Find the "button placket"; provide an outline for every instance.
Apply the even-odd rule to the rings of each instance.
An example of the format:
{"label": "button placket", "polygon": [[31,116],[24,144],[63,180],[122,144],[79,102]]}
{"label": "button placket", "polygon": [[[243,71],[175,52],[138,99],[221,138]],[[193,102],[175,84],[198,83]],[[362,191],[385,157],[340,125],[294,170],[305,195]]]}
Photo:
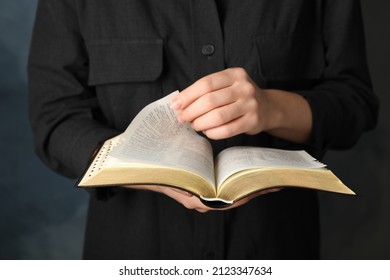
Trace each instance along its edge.
{"label": "button placket", "polygon": [[194,81],[208,75],[223,70],[225,66],[224,57],[224,52],[223,33],[217,7],[215,1],[209,0],[191,0],[192,20],[192,27],[194,47],[193,51],[194,71]]}

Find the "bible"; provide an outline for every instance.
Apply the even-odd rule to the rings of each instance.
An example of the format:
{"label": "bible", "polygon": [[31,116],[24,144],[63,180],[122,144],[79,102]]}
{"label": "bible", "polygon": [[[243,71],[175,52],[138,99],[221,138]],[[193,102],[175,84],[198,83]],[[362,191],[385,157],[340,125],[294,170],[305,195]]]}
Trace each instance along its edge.
{"label": "bible", "polygon": [[198,196],[204,204],[215,208],[226,207],[249,195],[266,189],[278,187],[295,187],[346,194],[355,194],[336,175],[323,164],[304,151],[295,151],[258,147],[240,146],[228,148],[219,153],[214,161],[212,147],[208,140],[193,130],[190,124],[181,124],[177,119],[177,114],[171,107],[171,100],[177,91],[150,104],[140,111],[123,133],[106,141],[95,156],[84,175],[79,181],[78,186],[83,187],[116,186],[138,184],[148,184],[163,185],[181,189]]}

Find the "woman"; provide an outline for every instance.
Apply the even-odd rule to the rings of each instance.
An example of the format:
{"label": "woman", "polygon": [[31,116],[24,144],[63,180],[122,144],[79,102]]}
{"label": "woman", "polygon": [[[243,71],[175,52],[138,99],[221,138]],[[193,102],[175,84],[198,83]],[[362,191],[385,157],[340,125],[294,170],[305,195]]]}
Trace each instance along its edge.
{"label": "woman", "polygon": [[[121,133],[144,106],[177,89],[184,89],[173,102],[174,108],[180,111],[179,122],[189,122],[211,140],[215,154],[228,146],[243,145],[305,150],[320,159],[328,149],[343,149],[352,147],[363,132],[374,127],[377,118],[378,102],[372,91],[365,58],[364,36],[359,2],[354,0],[239,1],[229,0],[167,0],[106,1],[40,0],[38,9],[29,62],[30,114],[37,154],[50,168],[68,177],[79,177],[85,169],[91,155],[101,141]],[[319,257],[318,207],[316,193],[304,190],[284,190],[241,201],[236,208],[225,211],[208,211],[196,197],[158,186],[136,186],[98,189],[91,194],[84,252],[84,258],[119,259],[200,259],[204,258],[255,259],[307,259]]]}

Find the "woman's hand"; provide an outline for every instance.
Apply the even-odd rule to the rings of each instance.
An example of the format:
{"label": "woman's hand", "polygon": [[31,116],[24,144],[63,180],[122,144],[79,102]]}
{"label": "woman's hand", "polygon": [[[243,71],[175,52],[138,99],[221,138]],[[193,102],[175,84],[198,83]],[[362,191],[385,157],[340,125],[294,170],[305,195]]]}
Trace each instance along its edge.
{"label": "woman's hand", "polygon": [[244,69],[240,68],[232,68],[206,76],[181,92],[173,100],[173,108],[181,111],[178,116],[180,123],[191,122],[193,127],[197,131],[203,131],[206,136],[212,139],[222,139],[231,137],[241,133],[255,134],[266,129],[270,125],[265,121],[269,120],[269,101],[264,93],[250,78]]}
{"label": "woman's hand", "polygon": [[309,141],[312,124],[312,115],[308,102],[301,96],[295,93],[278,90],[266,90],[258,87],[243,68],[230,68],[204,77],[179,93],[172,101],[172,108],[179,111],[178,120],[182,123],[190,122],[196,131],[202,131],[207,137],[215,140],[228,138],[243,133],[252,135],[265,131],[275,136],[296,142],[305,143]]}
{"label": "woman's hand", "polygon": [[160,193],[164,194],[175,200],[182,205],[188,209],[192,209],[197,211],[203,213],[207,212],[211,210],[227,210],[241,206],[247,203],[252,199],[261,195],[273,192],[279,191],[281,189],[277,188],[271,189],[256,193],[248,197],[242,199],[235,203],[230,207],[217,209],[208,207],[203,204],[199,199],[199,198],[185,191],[174,188],[164,186],[152,185],[130,185],[128,186],[123,186],[126,188],[133,189],[154,191]]}

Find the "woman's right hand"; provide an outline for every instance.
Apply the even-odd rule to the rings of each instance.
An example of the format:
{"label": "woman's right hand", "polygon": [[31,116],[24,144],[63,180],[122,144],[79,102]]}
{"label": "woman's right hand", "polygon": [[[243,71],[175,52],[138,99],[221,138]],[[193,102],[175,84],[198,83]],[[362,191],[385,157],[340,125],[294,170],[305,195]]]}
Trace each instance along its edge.
{"label": "woman's right hand", "polygon": [[123,188],[133,189],[144,190],[152,191],[164,194],[181,204],[188,209],[192,209],[197,211],[203,213],[207,212],[211,210],[227,210],[241,206],[247,203],[252,199],[258,196],[281,190],[280,188],[275,188],[258,192],[242,199],[233,204],[233,205],[226,208],[219,208],[217,209],[208,207],[201,202],[199,198],[188,192],[178,189],[170,187],[165,186],[153,185],[128,185]]}

